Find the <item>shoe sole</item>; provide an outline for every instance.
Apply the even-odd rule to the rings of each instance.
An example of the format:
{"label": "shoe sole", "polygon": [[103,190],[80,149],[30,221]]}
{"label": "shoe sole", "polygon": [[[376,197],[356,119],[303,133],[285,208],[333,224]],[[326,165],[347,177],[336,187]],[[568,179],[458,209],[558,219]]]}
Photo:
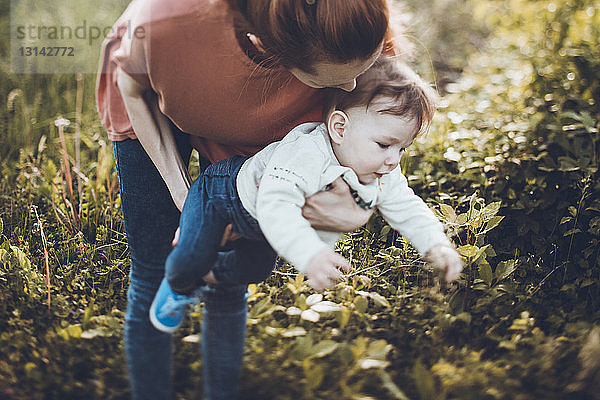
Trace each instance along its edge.
{"label": "shoe sole", "polygon": [[153,301],[150,308],[149,315],[150,320],[153,326],[158,330],[167,333],[173,333],[180,325],[174,326],[176,327],[171,327],[163,324],[157,319],[155,315],[156,307],[156,303],[157,302]]}

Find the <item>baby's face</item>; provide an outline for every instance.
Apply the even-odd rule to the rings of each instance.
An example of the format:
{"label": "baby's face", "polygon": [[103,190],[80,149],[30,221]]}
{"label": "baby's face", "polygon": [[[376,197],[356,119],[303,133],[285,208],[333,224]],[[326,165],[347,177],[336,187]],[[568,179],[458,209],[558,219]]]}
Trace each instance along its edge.
{"label": "baby's face", "polygon": [[362,184],[369,184],[394,170],[398,165],[405,148],[412,144],[417,131],[416,124],[414,120],[388,114],[379,113],[376,111],[385,108],[378,104],[371,104],[368,110],[364,107],[357,107],[350,109],[345,113],[348,117],[343,135],[337,142],[332,135],[332,144],[337,158],[341,165],[352,168]]}

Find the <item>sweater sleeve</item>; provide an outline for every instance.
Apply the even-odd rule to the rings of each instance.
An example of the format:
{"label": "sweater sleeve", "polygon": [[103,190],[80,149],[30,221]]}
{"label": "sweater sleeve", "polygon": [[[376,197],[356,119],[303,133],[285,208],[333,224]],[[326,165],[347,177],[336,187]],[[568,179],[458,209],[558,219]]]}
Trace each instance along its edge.
{"label": "sweater sleeve", "polygon": [[298,139],[303,143],[294,142],[282,144],[275,150],[266,166],[259,186],[256,204],[257,219],[264,235],[275,251],[296,267],[298,271],[305,272],[307,265],[317,252],[328,245],[320,239],[317,233],[303,216],[301,209],[305,202],[305,198],[319,190],[319,179],[327,163],[325,155],[314,141]]}
{"label": "sweater sleeve", "polygon": [[443,226],[431,210],[419,196],[415,195],[413,191],[408,185],[407,180],[398,168],[389,175],[389,179],[383,188],[384,192],[381,203],[377,206],[385,220],[396,230],[407,238],[419,252],[422,256],[435,245],[451,246],[450,242],[443,230]]}

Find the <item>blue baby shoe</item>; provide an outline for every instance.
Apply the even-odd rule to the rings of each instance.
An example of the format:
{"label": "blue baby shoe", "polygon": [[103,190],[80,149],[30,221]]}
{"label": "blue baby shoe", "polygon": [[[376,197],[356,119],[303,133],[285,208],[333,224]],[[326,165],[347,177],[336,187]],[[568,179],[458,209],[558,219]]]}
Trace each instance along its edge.
{"label": "blue baby shoe", "polygon": [[152,303],[149,313],[150,320],[154,327],[162,332],[171,333],[177,329],[183,322],[186,312],[187,305],[198,303],[200,300],[195,291],[192,295],[177,294],[173,291],[164,277]]}

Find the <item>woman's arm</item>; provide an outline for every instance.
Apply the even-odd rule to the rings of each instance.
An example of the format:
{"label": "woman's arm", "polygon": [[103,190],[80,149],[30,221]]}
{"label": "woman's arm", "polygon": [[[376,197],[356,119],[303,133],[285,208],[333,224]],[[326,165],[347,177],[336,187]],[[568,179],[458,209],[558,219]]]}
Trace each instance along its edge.
{"label": "woman's arm", "polygon": [[117,78],[117,82],[133,129],[141,144],[158,170],[169,190],[176,206],[181,210],[188,192],[191,182],[188,170],[179,153],[171,128],[171,124],[165,115],[161,113],[156,102],[148,103],[144,96],[148,90],[119,68]]}
{"label": "woman's arm", "polygon": [[350,232],[355,230],[367,223],[372,214],[373,210],[365,210],[359,206],[351,195],[347,184],[340,176],[332,184],[332,188],[327,191],[321,191],[307,198],[302,209],[302,216],[309,221],[312,227],[319,230],[343,232]]}

